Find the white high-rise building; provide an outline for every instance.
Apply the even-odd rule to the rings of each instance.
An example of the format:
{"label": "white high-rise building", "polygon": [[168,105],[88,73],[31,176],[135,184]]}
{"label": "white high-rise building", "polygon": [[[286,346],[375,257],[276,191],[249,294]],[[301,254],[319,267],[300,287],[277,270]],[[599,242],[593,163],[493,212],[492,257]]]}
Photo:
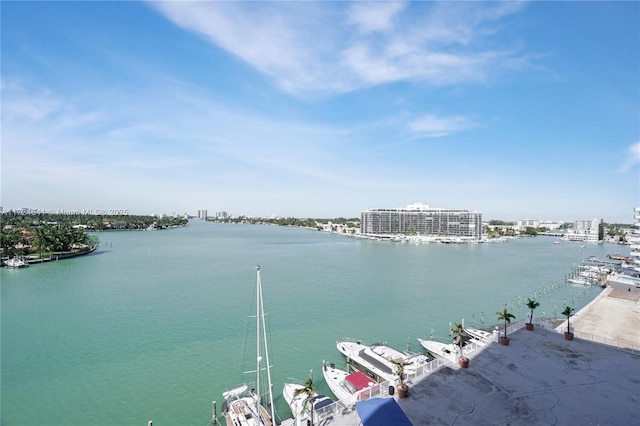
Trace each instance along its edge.
{"label": "white high-rise building", "polygon": [[574,222],[574,228],[572,232],[565,234],[564,238],[573,241],[577,241],[594,243],[598,243],[599,220],[594,218],[590,220],[578,220]]}
{"label": "white high-rise building", "polygon": [[627,238],[630,244],[630,255],[628,260],[622,262],[621,266],[618,271],[615,271],[608,276],[607,281],[607,286],[616,289],[620,289],[636,293],[640,293],[640,207],[634,208],[634,217],[635,221],[630,234],[628,234]]}
{"label": "white high-rise building", "polygon": [[529,227],[536,228],[540,226],[540,220],[523,219],[522,220],[518,220],[516,225],[516,229],[521,230],[523,230]]}
{"label": "white high-rise building", "polygon": [[361,212],[361,234],[370,236],[385,235],[395,235],[412,233],[423,236],[438,236],[470,238],[476,240],[480,240],[482,235],[482,216],[480,212],[465,210],[432,208],[425,204],[415,203],[402,208],[382,209],[372,209]]}
{"label": "white high-rise building", "polygon": [[630,245],[630,253],[629,266],[636,271],[640,273],[640,207],[636,207],[634,210],[634,225],[632,229],[631,234],[628,238]]}

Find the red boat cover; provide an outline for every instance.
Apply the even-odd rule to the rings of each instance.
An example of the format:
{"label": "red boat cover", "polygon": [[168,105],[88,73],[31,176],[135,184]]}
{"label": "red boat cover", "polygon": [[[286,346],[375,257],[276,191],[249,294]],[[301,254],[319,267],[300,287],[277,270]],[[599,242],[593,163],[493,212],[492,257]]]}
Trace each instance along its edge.
{"label": "red boat cover", "polygon": [[361,372],[355,372],[346,376],[346,380],[355,386],[356,390],[360,390],[371,386],[375,384],[374,380]]}

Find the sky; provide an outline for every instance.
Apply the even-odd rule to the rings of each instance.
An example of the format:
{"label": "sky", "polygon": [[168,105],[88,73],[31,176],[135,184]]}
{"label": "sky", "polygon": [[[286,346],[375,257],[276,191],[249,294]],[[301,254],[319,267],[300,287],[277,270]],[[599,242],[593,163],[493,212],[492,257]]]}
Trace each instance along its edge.
{"label": "sky", "polygon": [[325,2],[120,1],[21,2],[1,1],[1,200],[4,210],[24,208],[71,211],[124,210],[132,214],[226,212],[237,215],[313,218],[359,217],[363,210],[423,203],[438,208],[480,211],[485,221],[529,219],[571,221],[597,218],[609,223],[633,223],[633,208],[640,205],[640,2]]}

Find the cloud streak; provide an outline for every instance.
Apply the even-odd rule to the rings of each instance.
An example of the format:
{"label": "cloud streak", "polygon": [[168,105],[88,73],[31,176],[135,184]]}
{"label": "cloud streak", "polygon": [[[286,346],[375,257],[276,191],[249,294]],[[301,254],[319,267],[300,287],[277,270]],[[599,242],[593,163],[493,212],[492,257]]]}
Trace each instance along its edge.
{"label": "cloud streak", "polygon": [[295,95],[317,94],[332,95],[393,82],[418,81],[434,86],[485,81],[494,73],[515,63],[526,66],[527,61],[516,53],[490,47],[489,38],[496,30],[492,26],[503,17],[519,12],[523,6],[519,3],[510,4],[492,3],[478,5],[465,3],[463,8],[454,4],[390,2],[374,3],[354,3],[345,9],[342,2],[298,3],[242,2],[153,2],[152,6],[165,17],[184,29],[201,35],[208,41],[241,59],[271,80],[282,90]]}
{"label": "cloud streak", "polygon": [[431,114],[427,114],[409,123],[409,129],[417,135],[428,137],[440,137],[475,127],[476,125],[468,119],[460,116],[448,117],[441,117]]}
{"label": "cloud streak", "polygon": [[636,142],[628,147],[627,156],[626,160],[623,163],[619,170],[621,172],[626,172],[632,168],[640,163],[640,142]]}

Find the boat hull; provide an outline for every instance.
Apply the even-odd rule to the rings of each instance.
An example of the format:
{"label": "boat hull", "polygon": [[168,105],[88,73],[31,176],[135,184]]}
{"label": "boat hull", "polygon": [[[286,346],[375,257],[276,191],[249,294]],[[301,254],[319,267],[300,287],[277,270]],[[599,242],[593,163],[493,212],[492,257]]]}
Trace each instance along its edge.
{"label": "boat hull", "polygon": [[457,345],[451,344],[447,344],[436,341],[420,339],[418,339],[423,348],[436,357],[452,362],[457,362],[459,354],[459,349]]}

